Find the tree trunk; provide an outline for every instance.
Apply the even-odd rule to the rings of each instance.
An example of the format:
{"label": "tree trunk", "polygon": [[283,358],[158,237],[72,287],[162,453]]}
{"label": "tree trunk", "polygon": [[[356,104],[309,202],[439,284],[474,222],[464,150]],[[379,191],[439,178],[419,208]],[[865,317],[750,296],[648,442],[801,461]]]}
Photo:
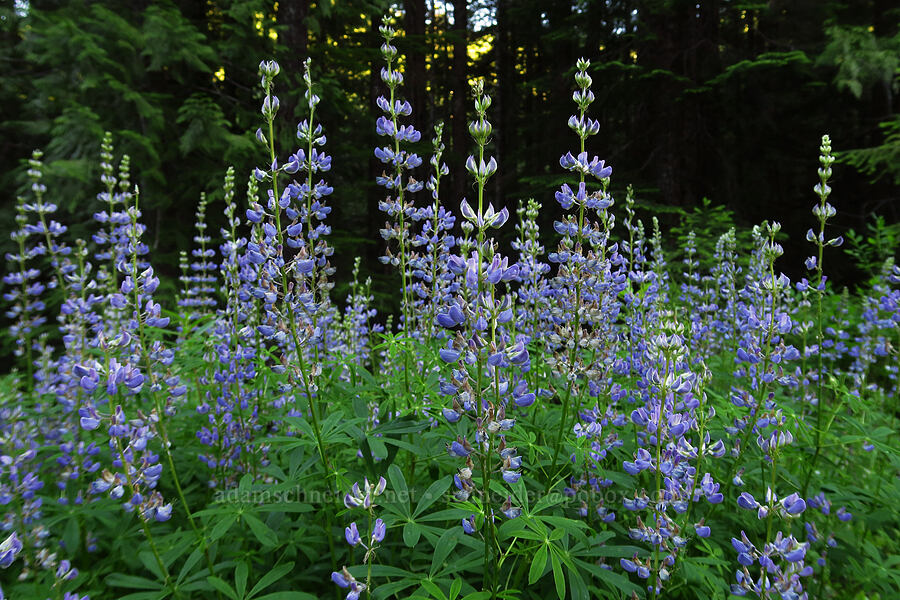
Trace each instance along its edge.
{"label": "tree trunk", "polygon": [[284,26],[283,39],[289,53],[303,60],[307,57],[308,35],[308,30],[306,26],[306,19],[309,13],[309,0],[281,0],[278,13],[281,21]]}
{"label": "tree trunk", "polygon": [[426,55],[427,42],[425,34],[425,23],[426,9],[424,0],[404,0],[405,20],[405,37],[401,38],[404,43],[406,66],[404,83],[406,94],[413,110],[411,121],[415,128],[423,134],[423,139],[429,139],[429,133],[426,129],[428,112],[427,102]]}
{"label": "tree trunk", "polygon": [[292,86],[298,86],[289,93],[279,93],[282,108],[281,113],[288,116],[289,122],[294,123],[300,119],[297,110],[302,93],[298,82],[301,82],[302,68],[301,62],[308,57],[308,30],[306,24],[306,19],[309,13],[309,0],[282,0],[279,6],[278,17],[280,23],[284,28],[281,39],[284,43],[284,57],[281,62],[282,70],[282,77],[287,77]]}
{"label": "tree trunk", "polygon": [[652,153],[656,180],[660,193],[660,201],[667,205],[682,206],[691,194],[687,187],[692,174],[687,165],[694,158],[690,148],[695,133],[685,117],[686,109],[683,102],[678,102],[682,87],[678,79],[691,73],[691,64],[686,47],[685,38],[691,39],[692,22],[696,13],[695,5],[681,1],[669,3],[644,1],[639,9],[641,24],[646,28],[641,37],[646,41],[638,51],[638,60],[646,69],[656,71],[654,97],[647,101],[656,137]]}
{"label": "tree trunk", "polygon": [[[494,178],[495,206],[506,206],[505,192],[507,183],[516,179],[515,165],[511,159],[511,154],[508,150],[514,123],[515,108],[513,100],[515,96],[515,75],[509,29],[509,0],[497,0],[496,12],[497,18],[495,45],[495,52],[498,77],[494,113],[497,126],[494,136],[495,142],[495,156],[500,168]],[[508,207],[511,213],[515,207]]]}
{"label": "tree trunk", "polygon": [[468,84],[467,79],[467,31],[468,25],[467,0],[453,0],[454,23],[451,31],[453,42],[452,82],[451,86],[452,100],[450,175],[451,175],[451,204],[457,203],[465,194],[467,180],[465,166],[465,161],[468,154],[469,143],[467,117]]}

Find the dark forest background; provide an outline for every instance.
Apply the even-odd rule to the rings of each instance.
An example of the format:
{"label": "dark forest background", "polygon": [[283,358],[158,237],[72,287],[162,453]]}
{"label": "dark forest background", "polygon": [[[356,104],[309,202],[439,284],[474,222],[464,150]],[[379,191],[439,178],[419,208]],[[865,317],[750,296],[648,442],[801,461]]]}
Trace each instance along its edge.
{"label": "dark forest background", "polygon": [[[376,205],[384,192],[373,183],[381,168],[374,158],[376,97],[381,94],[378,24],[387,11],[406,32],[399,42],[406,79],[402,94],[413,103],[413,122],[424,134],[418,153],[428,157],[433,123],[443,119],[451,174],[442,201],[454,209],[470,189],[463,163],[469,151],[470,81],[482,77],[494,100],[489,114],[495,130],[491,150],[501,166],[489,189],[494,204],[513,208],[531,196],[545,204],[542,219],[549,247],[557,208],[552,193],[566,179],[557,159],[578,141],[567,127],[575,59],[590,58],[596,98],[591,114],[602,126],[588,150],[613,166],[612,190],[621,201],[626,185],[633,185],[647,225],[650,213],[659,214],[673,259],[680,255],[676,237],[692,225],[718,236],[732,219],[738,226],[779,219],[788,235],[781,268],[794,277],[802,276],[806,229],[812,225],[819,137],[828,132],[840,159],[833,180],[837,233],[863,232],[878,214],[889,225],[900,221],[899,9],[893,0],[843,1],[811,0],[732,1],[724,0],[405,0],[396,3],[373,0],[106,0],[4,0],[0,13],[0,228],[5,251],[17,194],[26,193],[25,161],[34,148],[44,148],[49,191],[75,236],[90,237],[99,183],[98,158],[103,131],[113,131],[118,152],[132,156],[133,181],[140,185],[153,262],[159,272],[176,274],[178,251],[190,249],[194,211],[201,191],[218,200],[227,164],[246,174],[266,156],[252,135],[261,122],[257,64],[273,56],[282,66],[275,93],[281,98],[279,145],[284,156],[294,151],[303,59],[310,55],[333,167],[326,179],[334,186],[332,224],[339,298],[346,288],[354,255],[362,255],[382,309],[389,309],[397,277],[376,261],[384,246],[377,232],[384,219]],[[836,282],[854,285],[866,276],[848,255],[836,252],[827,267]],[[212,205],[213,232],[223,215]]]}

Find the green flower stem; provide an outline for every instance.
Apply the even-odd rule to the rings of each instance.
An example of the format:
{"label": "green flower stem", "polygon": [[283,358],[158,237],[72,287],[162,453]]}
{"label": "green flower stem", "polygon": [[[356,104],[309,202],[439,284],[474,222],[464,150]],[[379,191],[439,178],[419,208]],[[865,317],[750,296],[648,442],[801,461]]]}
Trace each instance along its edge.
{"label": "green flower stem", "polygon": [[[766,521],[766,540],[764,548],[767,547],[771,540],[773,520],[773,515],[775,507],[773,503],[769,508]],[[772,451],[771,479],[770,488],[773,494],[775,493],[776,479],[777,475],[776,456],[777,448]],[[760,583],[762,593],[760,597],[764,599],[768,597],[768,590],[766,587],[766,568],[760,565]]]}
{"label": "green flower stem", "polygon": [[[751,436],[761,415],[762,406],[768,394],[769,383],[760,377],[762,382],[756,404],[756,408],[749,426],[745,428],[743,435],[740,439],[739,452],[732,463],[730,473],[727,478],[722,484],[723,488],[723,496],[727,498],[734,485],[733,481],[740,467],[741,459],[745,454]],[[771,365],[771,344],[774,333],[774,317],[776,305],[776,296],[774,286],[775,281],[774,266],[774,257],[769,262],[769,276],[773,284],[771,296],[769,325],[765,333],[765,350],[760,373],[765,374]],[[712,506],[707,516],[711,516],[723,502]],[[770,242],[774,242],[774,231],[770,235]]]}
{"label": "green flower stem", "polygon": [[[26,365],[26,390],[30,399],[33,396],[34,386],[34,377],[33,352],[31,340],[31,327],[24,329],[21,335],[23,341]],[[18,257],[19,269],[22,274],[27,273],[26,256],[25,235],[17,235],[19,248]],[[19,293],[19,300],[22,304],[23,313],[25,312],[29,297],[28,282],[26,278],[22,276],[22,280]],[[25,202],[21,198],[18,207],[17,221],[25,222],[24,206],[21,202]]]}
{"label": "green flower stem", "polygon": [[[404,202],[404,187],[402,183],[402,165],[398,163],[395,169],[395,173],[400,183],[397,187],[397,200],[400,207],[399,216],[400,237],[399,244],[401,280],[401,301],[402,307],[404,339],[402,344],[404,357],[404,386],[407,410],[411,410],[410,382],[409,377],[409,348],[406,342],[409,332],[412,328],[407,276],[407,264],[406,247],[407,241]],[[390,111],[394,133],[399,129],[397,110],[395,110],[396,84],[391,77],[393,73],[393,56],[387,56],[387,61],[388,84],[390,96]],[[400,156],[400,140],[394,135],[394,156]],[[386,38],[388,45],[391,38]]]}
{"label": "green flower stem", "polygon": [[[210,574],[214,574],[212,559],[206,538],[197,526],[182,488],[172,456],[170,443],[166,429],[164,408],[157,393],[151,390],[151,399],[155,407],[158,419],[156,426],[161,438],[163,448],[178,497],[186,513],[190,525],[204,551],[208,570]],[[133,303],[138,325],[138,337],[147,377],[152,379],[152,363],[150,355],[146,352],[147,344],[146,326],[141,314],[140,297],[140,287],[138,283],[138,271],[137,252],[132,254],[132,271],[134,275]],[[139,189],[135,187],[134,200],[134,210],[131,214],[132,235],[137,237],[137,218],[140,195]],[[145,530],[149,535],[149,528],[144,521]]]}
{"label": "green flower stem", "polygon": [[[670,370],[675,366],[667,352],[665,359],[665,375],[660,386],[660,408],[656,430],[655,485],[655,495],[652,499],[654,511],[655,528],[660,529],[660,514],[658,508],[660,493],[662,487],[661,472],[662,428],[663,410],[669,390],[665,384],[669,378]],[[653,553],[653,578],[652,599],[656,600],[658,596],[659,578],[659,544],[654,544]]]}
{"label": "green flower stem", "polygon": [[697,390],[697,396],[699,405],[695,414],[700,414],[698,433],[700,443],[695,473],[688,498],[688,506],[684,522],[684,527],[689,527],[691,523],[691,514],[695,505],[694,498],[698,480],[702,475],[703,460],[705,455],[704,448],[705,443],[704,441],[706,429],[706,419],[707,413],[705,404],[706,396],[702,381]]}
{"label": "green flower stem", "polygon": [[[297,326],[297,320],[293,305],[287,298],[288,288],[288,264],[285,262],[280,271],[283,294],[288,311],[288,318],[291,335],[297,358],[303,389],[308,401],[309,409],[318,451],[326,473],[326,487],[332,480],[336,490],[337,484],[336,472],[332,470],[325,448],[318,419],[315,400],[311,390],[310,379],[312,375],[306,365],[303,353]],[[275,164],[274,127],[274,114],[270,114],[266,117],[268,129],[268,140],[270,164]],[[329,540],[329,550],[332,568],[336,569],[337,560],[331,533],[332,526],[330,511],[326,511],[326,536]],[[280,249],[284,247],[284,232],[281,225],[281,211],[279,207],[275,212],[277,234]],[[278,190],[278,173],[274,170],[271,174],[273,190],[273,196],[277,202],[279,197]],[[265,92],[268,97],[271,91],[271,80],[267,77],[265,81]]]}
{"label": "green flower stem", "polygon": [[[573,340],[569,358],[569,364],[573,375],[567,379],[566,391],[562,403],[563,411],[554,445],[554,453],[550,469],[555,473],[562,445],[563,435],[566,429],[572,396],[573,386],[577,390],[575,396],[575,414],[580,405],[581,395],[578,385],[576,369],[576,361],[580,357],[582,297],[582,283],[581,279],[582,265],[578,260],[570,262],[571,267],[569,273],[575,282],[575,294],[573,332]],[[583,233],[585,217],[585,209],[584,202],[579,202],[578,217],[578,225],[574,250],[574,255],[581,256],[583,249]],[[584,154],[588,131],[579,131],[579,154]],[[579,118],[583,123],[587,108],[587,104],[579,103]],[[585,183],[585,173],[579,169],[579,187]],[[583,93],[588,88],[583,87]]]}
{"label": "green flower stem", "polygon": [[[311,390],[310,375],[304,360],[297,324],[297,319],[292,302],[287,299],[288,287],[288,265],[286,261],[280,270],[283,294],[288,311],[288,318],[291,335],[297,357],[303,388],[307,398],[319,454],[326,472],[326,477],[331,477],[332,470],[325,450],[317,415],[316,404]],[[267,116],[270,163],[275,164],[274,129],[274,115]],[[280,248],[284,248],[284,233],[281,225],[280,208],[275,213],[277,234]],[[274,199],[277,203],[279,197],[277,172],[271,172]],[[271,92],[271,84],[267,79],[266,88],[266,96]]]}
{"label": "green flower stem", "polygon": [[829,193],[829,189],[826,183],[830,172],[830,143],[828,149],[821,157],[824,169],[820,169],[820,181],[821,187],[817,187],[820,200],[819,206],[821,210],[818,216],[819,222],[819,231],[816,240],[817,251],[816,274],[817,284],[815,288],[816,296],[816,340],[817,346],[816,413],[816,435],[815,450],[807,471],[803,486],[803,496],[806,497],[812,476],[815,471],[815,467],[822,450],[824,404],[823,387],[822,383],[824,378],[823,359],[824,326],[823,303],[825,291],[822,287],[824,283],[823,260],[825,243],[824,234],[827,216],[824,211]]}

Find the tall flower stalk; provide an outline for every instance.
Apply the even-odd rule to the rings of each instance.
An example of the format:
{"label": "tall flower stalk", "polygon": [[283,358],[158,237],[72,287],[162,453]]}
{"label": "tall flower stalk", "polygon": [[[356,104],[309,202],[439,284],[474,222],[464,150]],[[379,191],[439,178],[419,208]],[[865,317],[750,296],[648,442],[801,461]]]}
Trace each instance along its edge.
{"label": "tall flower stalk", "polygon": [[130,160],[129,155],[122,155],[117,176],[114,166],[114,150],[112,134],[107,131],[101,144],[101,182],[106,190],[97,194],[97,198],[104,206],[104,210],[94,213],[94,220],[102,226],[93,236],[93,241],[99,246],[94,258],[100,266],[98,270],[98,279],[105,283],[107,295],[112,295],[118,291],[118,263],[124,259],[127,242],[128,217],[124,211],[131,199]]}
{"label": "tall flower stalk", "polygon": [[14,356],[24,358],[25,375],[24,388],[29,397],[34,389],[34,352],[33,341],[37,328],[47,321],[42,314],[45,306],[42,296],[45,286],[37,280],[41,271],[30,264],[39,254],[39,248],[28,244],[29,230],[24,198],[20,197],[17,204],[15,221],[18,228],[11,233],[11,238],[17,245],[16,252],[6,254],[11,269],[3,276],[3,283],[12,288],[4,294],[4,300],[12,304],[5,315],[14,322],[9,331],[15,342]]}
{"label": "tall flower stalk", "polygon": [[[211,246],[212,239],[207,231],[206,211],[209,201],[205,193],[201,193],[195,216],[194,228],[196,232],[193,240],[196,245],[190,252],[194,260],[186,263],[181,279],[183,286],[182,296],[178,299],[178,305],[183,308],[182,316],[189,324],[193,324],[214,309],[216,305],[214,295],[216,291],[217,275],[216,277],[217,266],[213,260],[215,256],[215,249]],[[182,335],[189,335],[187,329]]]}
{"label": "tall flower stalk", "polygon": [[[411,239],[411,247],[423,249],[412,254],[409,260],[410,276],[416,280],[411,285],[412,302],[415,308],[418,339],[433,339],[439,330],[434,320],[439,310],[444,307],[457,287],[447,269],[447,260],[449,253],[456,244],[454,236],[450,234],[455,224],[455,217],[441,205],[440,194],[441,178],[449,172],[447,165],[441,161],[445,147],[442,141],[443,123],[439,123],[434,126],[433,152],[429,162],[434,170],[425,187],[431,192],[432,204],[412,212],[412,220],[421,222],[421,231]],[[427,337],[421,334],[427,331]]]}
{"label": "tall flower stalk", "polygon": [[[484,561],[483,588],[494,596],[498,593],[496,519],[492,495],[492,480],[497,472],[507,484],[514,484],[520,477],[521,459],[514,448],[507,445],[505,433],[514,426],[515,420],[508,415],[515,407],[528,407],[536,400],[519,374],[530,360],[523,340],[509,335],[513,324],[512,296],[502,292],[501,283],[514,281],[518,276],[518,266],[509,264],[509,259],[500,255],[492,238],[487,237],[488,230],[500,228],[510,218],[507,209],[495,210],[492,204],[485,202],[485,184],[497,169],[496,160],[491,156],[485,162],[485,148],[493,128],[485,115],[491,102],[479,83],[475,85],[476,120],[470,123],[469,130],[476,143],[478,158],[470,155],[465,166],[475,180],[478,197],[477,208],[462,200],[459,209],[470,231],[476,231],[476,240],[460,242],[459,249],[470,251],[468,255],[452,255],[449,259],[449,270],[458,276],[461,283],[456,301],[436,317],[437,324],[455,332],[440,353],[441,359],[451,367],[449,380],[442,381],[441,392],[452,398],[451,406],[443,409],[443,417],[452,426],[464,418],[474,424],[474,444],[470,443],[461,426],[456,428],[457,438],[447,448],[451,455],[466,461],[454,477],[456,499],[464,503],[475,493],[479,498],[484,530]],[[516,518],[522,511],[507,497],[498,510],[508,518]],[[475,515],[462,521],[463,530],[469,534],[476,533]]]}
{"label": "tall flower stalk", "polygon": [[[170,318],[162,316],[160,305],[152,300],[160,282],[151,267],[141,270],[140,254],[145,247],[141,240],[145,227],[140,223],[139,194],[135,188],[133,204],[123,205],[128,224],[120,233],[127,238],[122,259],[116,265],[122,276],[119,290],[108,298],[110,306],[124,316],[112,339],[102,338],[100,343],[104,353],[104,363],[90,360],[73,368],[83,388],[89,395],[99,388],[105,392],[107,403],[105,415],[98,411],[99,403],[87,402],[79,411],[81,428],[90,431],[107,424],[114,471],[105,470],[90,488],[93,494],[107,493],[113,499],[124,499],[124,509],[137,513],[160,570],[168,583],[170,576],[155,544],[149,525],[152,521],[164,521],[170,518],[173,508],[155,488],[163,470],[159,455],[148,447],[149,440],[160,439],[180,499],[193,526],[193,519],[175,470],[164,420],[174,412],[173,401],[187,391],[169,370],[175,355],[158,340],[150,340],[150,329],[166,328]],[[125,410],[131,403],[122,402],[124,398],[135,396],[143,390],[149,395],[152,405],[149,416],[127,419]],[[164,405],[161,399],[161,391],[168,395]],[[101,386],[101,378],[105,378],[105,386]]]}
{"label": "tall flower stalk", "polygon": [[[301,334],[300,325],[304,316],[309,316],[315,304],[306,282],[316,265],[308,247],[297,239],[303,232],[303,223],[296,220],[300,213],[291,203],[302,191],[288,186],[279,192],[279,177],[282,172],[297,173],[302,163],[296,154],[282,167],[276,157],[274,124],[280,101],[273,93],[275,77],[280,73],[280,67],[276,61],[264,61],[260,63],[261,83],[265,94],[261,112],[266,122],[268,136],[257,130],[257,138],[268,146],[270,165],[268,172],[256,169],[256,179],[272,183],[266,208],[254,203],[247,212],[248,219],[253,223],[265,222],[262,227],[263,239],[247,246],[250,260],[263,266],[270,281],[276,281],[281,285],[279,290],[261,290],[266,301],[267,323],[258,325],[256,330],[283,348],[282,363],[277,369],[298,380],[306,397],[320,458],[329,476],[332,470],[321,432],[312,377],[314,371],[306,365],[304,348],[316,333],[310,326]],[[320,99],[312,91],[309,81],[306,96],[307,104],[311,117]],[[292,259],[285,256],[285,244],[300,249]],[[293,222],[287,226],[282,223],[282,212]],[[311,136],[314,131],[311,120],[307,130]]]}
{"label": "tall flower stalk", "polygon": [[[563,237],[559,250],[550,257],[560,264],[559,275],[563,298],[571,294],[572,323],[569,336],[559,336],[566,339],[563,345],[569,352],[564,362],[566,371],[562,374],[566,381],[565,390],[561,398],[562,413],[553,447],[552,467],[555,471],[562,446],[563,434],[569,426],[569,416],[574,392],[576,405],[580,404],[580,376],[583,372],[584,350],[582,346],[582,325],[586,315],[582,305],[583,297],[586,291],[584,279],[587,266],[587,254],[584,248],[586,237],[593,233],[590,225],[586,221],[586,209],[596,209],[602,211],[609,207],[612,203],[605,191],[612,169],[596,156],[589,160],[585,147],[587,138],[599,132],[599,122],[586,116],[587,109],[594,100],[594,95],[590,88],[592,80],[587,71],[591,63],[585,59],[579,59],[576,66],[575,82],[579,88],[573,94],[573,99],[578,109],[578,114],[570,116],[567,124],[579,137],[579,149],[576,157],[570,152],[560,157],[560,166],[578,175],[577,189],[573,189],[565,183],[555,197],[565,211],[577,206],[577,214],[565,216],[564,221],[553,224],[555,228]],[[586,180],[588,175],[602,183],[601,191],[588,192]]]}
{"label": "tall flower stalk", "polygon": [[818,231],[808,230],[806,239],[816,246],[817,253],[806,260],[806,267],[815,271],[815,283],[813,288],[816,296],[816,348],[817,362],[815,411],[816,415],[815,450],[807,471],[803,487],[803,497],[807,494],[811,478],[822,450],[822,440],[824,423],[825,401],[823,390],[824,370],[824,332],[825,318],[823,308],[826,280],[823,269],[824,249],[828,246],[840,246],[843,240],[840,236],[826,241],[825,236],[825,229],[827,221],[836,214],[836,210],[828,201],[831,189],[827,182],[831,178],[833,159],[829,135],[823,135],[820,149],[821,154],[819,158],[821,166],[818,170],[819,181],[814,188],[820,202],[811,209],[818,222]]}
{"label": "tall flower stalk", "polygon": [[[408,265],[410,250],[410,221],[415,209],[406,196],[422,189],[423,183],[415,180],[408,172],[421,165],[422,159],[416,154],[402,149],[401,144],[419,142],[422,134],[411,125],[400,125],[400,118],[411,116],[412,110],[411,103],[398,99],[398,91],[403,81],[403,73],[394,67],[398,52],[392,42],[398,34],[385,17],[379,30],[384,40],[380,50],[387,66],[381,69],[381,79],[389,88],[389,97],[379,96],[376,103],[384,114],[376,120],[376,134],[390,139],[389,145],[375,149],[375,157],[390,169],[376,179],[376,183],[394,194],[379,203],[379,208],[392,219],[380,232],[386,243],[396,239],[398,256],[393,255],[389,247],[382,261],[399,267],[401,276],[401,309],[406,342],[413,327],[412,318],[413,307],[411,298]],[[410,368],[410,348],[404,346],[404,383],[408,409],[411,405],[409,372]]]}
{"label": "tall flower stalk", "polygon": [[532,387],[537,388],[540,368],[539,361],[543,358],[549,306],[549,291],[545,276],[550,270],[550,265],[541,260],[545,250],[540,242],[539,227],[537,220],[541,206],[536,200],[530,198],[526,204],[522,204],[517,211],[519,220],[516,226],[520,237],[512,243],[513,248],[519,252],[519,287],[517,293],[519,304],[516,325],[519,331],[525,334],[532,349],[534,361],[530,370]]}

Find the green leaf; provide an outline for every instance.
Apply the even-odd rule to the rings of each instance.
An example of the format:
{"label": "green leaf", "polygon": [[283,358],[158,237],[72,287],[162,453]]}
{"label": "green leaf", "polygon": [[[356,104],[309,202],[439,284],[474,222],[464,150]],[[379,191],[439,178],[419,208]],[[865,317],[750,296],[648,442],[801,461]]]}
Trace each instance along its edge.
{"label": "green leaf", "polygon": [[[372,575],[382,577],[417,577],[414,573],[400,568],[387,565],[376,565],[372,565]],[[356,578],[364,578],[366,573],[366,569],[365,565],[358,566],[347,568]]]}
{"label": "green leaf", "polygon": [[236,593],[227,582],[216,576],[207,576],[207,581],[217,590],[232,600],[239,600],[239,599]]}
{"label": "green leaf", "polygon": [[571,535],[578,538],[585,538],[584,530],[588,529],[588,525],[584,522],[571,519],[566,517],[556,516],[549,516],[543,515],[536,518],[552,526],[558,530],[562,530]]}
{"label": "green leaf", "polygon": [[376,437],[368,437],[368,443],[372,453],[375,457],[381,460],[387,459],[389,454],[388,450],[382,438]]}
{"label": "green leaf", "polygon": [[387,472],[389,480],[391,484],[392,492],[398,496],[398,504],[407,508],[407,512],[408,514],[409,500],[409,494],[408,487],[401,469],[396,465],[391,465]]}
{"label": "green leaf", "polygon": [[591,557],[613,557],[618,558],[627,557],[631,557],[636,553],[641,553],[643,550],[634,546],[624,545],[626,546],[602,546],[591,548],[590,553]]}
{"label": "green leaf", "polygon": [[[502,541],[514,537],[523,537],[523,534],[531,534],[530,530],[525,526],[524,522],[525,518],[520,518],[508,520],[501,524],[497,529],[497,533],[498,539]],[[539,537],[532,537],[528,539],[543,540],[543,536]]]}
{"label": "green leaf", "polygon": [[261,513],[276,512],[303,513],[311,512],[314,510],[311,505],[297,502],[280,502],[276,504],[266,505],[255,507],[256,510]]}
{"label": "green leaf", "polygon": [[209,535],[209,539],[212,543],[224,536],[234,523],[238,520],[238,516],[233,513],[219,520],[212,529]]}
{"label": "green leaf", "polygon": [[421,586],[426,589],[433,598],[437,598],[440,600],[447,600],[447,597],[440,588],[439,586],[429,579],[421,579]]}
{"label": "green leaf", "polygon": [[423,494],[416,507],[413,513],[413,519],[422,514],[423,512],[446,493],[450,486],[452,481],[450,477],[442,477],[430,485]]}
{"label": "green leaf", "polygon": [[409,547],[413,547],[418,543],[423,529],[418,524],[411,522],[407,522],[403,528],[403,539],[405,544]]}
{"label": "green leaf", "polygon": [[616,589],[620,590],[624,595],[629,596],[633,593],[638,593],[643,592],[641,588],[633,583],[626,577],[620,573],[606,569],[594,563],[576,559],[576,564],[590,573],[600,580]]}
{"label": "green leaf", "polygon": [[[558,493],[554,493],[545,496],[539,499],[532,512],[535,513],[540,513],[548,508],[559,504],[565,501],[566,497]],[[525,494],[526,498],[527,494]]]}
{"label": "green leaf", "polygon": [[454,600],[460,593],[462,588],[462,584],[463,582],[461,578],[456,578],[451,585],[450,590],[450,597],[449,595],[450,600]]}
{"label": "green leaf", "polygon": [[62,539],[65,544],[66,551],[74,555],[79,555],[78,551],[81,539],[79,523],[76,517],[73,516],[68,519],[63,535]]}
{"label": "green leaf", "polygon": [[565,578],[560,561],[555,552],[550,554],[552,566],[553,574],[557,595],[560,600],[564,600],[565,596]]}
{"label": "green leaf", "polygon": [[547,536],[543,534],[536,533],[526,528],[520,528],[513,530],[509,530],[505,532],[506,536],[502,536],[498,539],[504,540],[509,538],[507,537],[517,537],[521,539],[525,539],[539,542],[543,542]]}
{"label": "green leaf", "polygon": [[106,585],[113,587],[117,587],[135,589],[151,590],[156,589],[162,589],[162,583],[138,576],[129,575],[120,573],[112,573],[104,579]]}
{"label": "green leaf", "polygon": [[405,578],[397,581],[379,584],[373,592],[373,596],[378,600],[381,600],[395,596],[400,592],[406,589],[419,584],[419,579]]}
{"label": "green leaf", "polygon": [[187,576],[203,555],[200,549],[195,549],[188,557],[183,564],[176,581],[179,585]]}
{"label": "green leaf", "polygon": [[140,592],[129,594],[125,596],[121,596],[118,600],[162,600],[169,597],[169,592],[165,591],[159,592]]}
{"label": "green leaf", "polygon": [[403,417],[405,418],[388,421],[373,429],[371,433],[386,435],[393,435],[407,433],[417,433],[423,431],[429,427],[428,423],[417,419],[413,419],[409,417]]}
{"label": "green leaf", "polygon": [[538,581],[542,577],[547,565],[548,555],[548,549],[546,544],[541,544],[535,555],[534,559],[529,570],[528,583],[531,585]]}
{"label": "green leaf", "polygon": [[265,546],[273,547],[278,545],[278,538],[277,534],[255,515],[251,513],[243,513],[243,519],[248,525],[252,532],[259,542]]}
{"label": "green leaf", "polygon": [[249,570],[247,563],[242,561],[235,567],[235,588],[239,597],[243,598],[245,595]]}
{"label": "green leaf", "polygon": [[348,434],[357,442],[361,454],[366,464],[366,473],[374,479],[376,471],[368,436],[358,427],[354,426],[349,426],[346,430]]}
{"label": "green leaf", "polygon": [[294,563],[290,562],[275,567],[263,576],[251,590],[247,598],[252,598],[258,593],[270,586],[282,578],[293,569]]}
{"label": "green leaf", "polygon": [[354,395],[356,396],[351,396],[352,400],[352,406],[354,415],[358,418],[367,419],[369,416],[369,411],[368,404],[364,398],[358,395]]}
{"label": "green leaf", "polygon": [[189,532],[183,531],[176,533],[169,537],[171,545],[170,548],[161,554],[163,562],[167,567],[173,564],[176,560],[180,558],[192,549],[196,543],[196,537]]}
{"label": "green leaf", "polygon": [[568,571],[569,577],[570,588],[572,595],[572,600],[589,600],[590,598],[588,589],[583,577],[578,569],[571,569]]}
{"label": "green leaf", "polygon": [[459,537],[462,533],[461,527],[452,527],[444,532],[438,541],[435,547],[430,572],[431,577],[442,567],[445,560],[457,545],[459,541]]}
{"label": "green leaf", "polygon": [[152,552],[148,551],[138,552],[138,558],[147,570],[154,574],[160,581],[165,581],[166,578],[160,568],[160,566],[156,558]]}
{"label": "green leaf", "polygon": [[473,506],[470,508],[450,508],[433,512],[426,515],[418,516],[413,515],[416,520],[421,523],[459,520],[465,518],[479,510]]}
{"label": "green leaf", "polygon": [[402,440],[389,437],[381,437],[383,438],[378,438],[383,444],[392,446],[398,449],[403,449],[418,457],[424,457],[426,453],[421,446],[409,443]]}

